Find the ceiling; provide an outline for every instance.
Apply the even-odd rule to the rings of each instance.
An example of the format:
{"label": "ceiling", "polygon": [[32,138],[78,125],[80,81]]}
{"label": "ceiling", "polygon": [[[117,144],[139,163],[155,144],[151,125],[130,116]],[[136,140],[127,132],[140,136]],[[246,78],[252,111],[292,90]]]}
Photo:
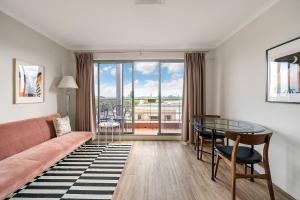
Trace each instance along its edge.
{"label": "ceiling", "polygon": [[279,1],[277,0],[164,0],[164,4],[136,4],[134,0],[19,0],[0,0],[0,10],[20,22],[28,26],[68,49],[75,50],[145,50],[154,49],[159,50],[209,49],[217,46],[259,15]]}

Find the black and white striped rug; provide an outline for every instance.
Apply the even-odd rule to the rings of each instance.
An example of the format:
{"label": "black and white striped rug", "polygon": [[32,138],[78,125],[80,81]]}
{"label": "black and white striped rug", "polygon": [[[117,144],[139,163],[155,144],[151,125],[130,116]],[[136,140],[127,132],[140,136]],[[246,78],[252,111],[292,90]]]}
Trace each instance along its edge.
{"label": "black and white striped rug", "polygon": [[131,148],[129,144],[124,145],[120,144],[111,144],[109,145],[83,145],[60,161],[42,174],[11,195],[8,199],[15,200],[30,200],[32,199],[37,200],[41,199],[46,200],[88,200],[97,199],[102,200],[111,199],[120,177]]}

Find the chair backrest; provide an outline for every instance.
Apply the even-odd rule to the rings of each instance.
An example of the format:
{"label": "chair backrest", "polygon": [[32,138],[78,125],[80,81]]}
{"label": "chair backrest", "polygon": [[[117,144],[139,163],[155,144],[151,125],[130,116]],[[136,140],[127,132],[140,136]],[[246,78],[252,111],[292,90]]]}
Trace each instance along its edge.
{"label": "chair backrest", "polygon": [[113,108],[113,114],[115,118],[120,117],[122,117],[122,105],[115,105]]}
{"label": "chair backrest", "polygon": [[226,132],[224,136],[236,142],[232,150],[231,161],[231,162],[235,163],[236,161],[236,157],[239,144],[254,145],[259,145],[264,144],[263,155],[263,160],[268,160],[268,155],[269,145],[272,134],[272,132],[261,134],[249,134],[233,132]]}
{"label": "chair backrest", "polygon": [[233,132],[226,132],[224,136],[234,141],[237,141],[237,139],[239,143],[249,145],[259,145],[269,143],[270,139],[272,135],[272,132],[268,133],[260,134],[248,134]]}
{"label": "chair backrest", "polygon": [[100,108],[100,117],[103,118],[107,118],[108,114],[108,110],[109,110],[107,105],[103,104],[102,104]]}
{"label": "chair backrest", "polygon": [[129,111],[129,109],[125,107],[124,106],[123,113],[124,118],[126,118],[126,115]]}

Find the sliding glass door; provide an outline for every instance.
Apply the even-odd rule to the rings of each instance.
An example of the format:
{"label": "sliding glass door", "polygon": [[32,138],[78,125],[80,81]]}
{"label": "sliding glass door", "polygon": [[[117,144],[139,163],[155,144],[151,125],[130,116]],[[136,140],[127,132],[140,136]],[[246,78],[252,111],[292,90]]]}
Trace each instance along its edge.
{"label": "sliding glass door", "polygon": [[112,62],[100,61],[94,63],[94,70],[95,88],[97,115],[96,113],[97,124],[109,120],[114,120],[121,123],[122,133],[129,134],[153,135],[164,134],[181,134],[181,128],[182,93],[183,83],[183,75],[184,65],[182,61],[128,61],[124,62],[114,61]]}
{"label": "sliding glass door", "polygon": [[159,131],[159,62],[134,62],[134,102],[135,116],[134,120],[135,124],[135,133],[140,134],[157,135]]}

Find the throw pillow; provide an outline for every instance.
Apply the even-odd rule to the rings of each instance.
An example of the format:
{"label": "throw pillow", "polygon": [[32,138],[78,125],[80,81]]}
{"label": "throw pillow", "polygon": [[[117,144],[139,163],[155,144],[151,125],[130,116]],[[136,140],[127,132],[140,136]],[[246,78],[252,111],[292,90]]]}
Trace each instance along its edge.
{"label": "throw pillow", "polygon": [[66,116],[66,117],[54,119],[53,122],[55,129],[57,137],[60,136],[61,136],[70,132],[71,132],[70,120],[68,116]]}

